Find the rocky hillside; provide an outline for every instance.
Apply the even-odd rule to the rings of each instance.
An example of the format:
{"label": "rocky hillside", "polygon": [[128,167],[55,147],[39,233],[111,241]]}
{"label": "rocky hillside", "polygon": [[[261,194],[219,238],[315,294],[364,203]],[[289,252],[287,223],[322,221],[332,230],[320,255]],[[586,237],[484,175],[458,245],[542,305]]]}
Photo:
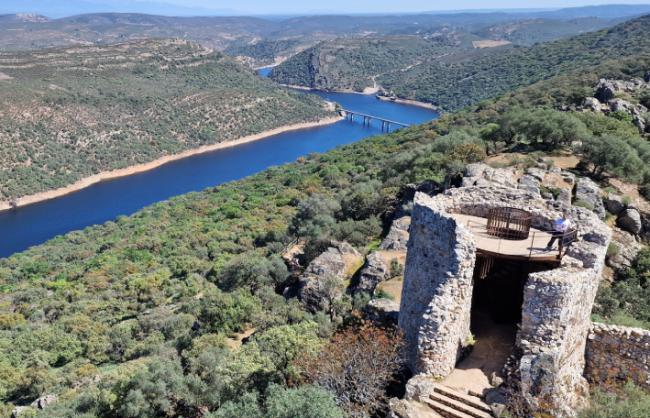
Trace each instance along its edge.
{"label": "rocky hillside", "polygon": [[421,63],[423,59],[435,59],[456,50],[470,47],[471,43],[464,38],[468,35],[456,32],[432,34],[428,40],[418,36],[398,36],[355,38],[345,38],[319,44],[293,57],[274,69],[271,77],[280,83],[292,85],[297,85],[326,90],[347,90],[362,91],[367,88],[375,88],[377,78],[391,72],[402,71]]}
{"label": "rocky hillside", "polygon": [[82,47],[25,53],[0,53],[0,145],[3,151],[0,156],[0,200],[7,200],[68,185],[84,177],[100,172],[148,162],[160,157],[205,145],[228,141],[281,126],[323,118],[329,114],[319,99],[291,92],[257,76],[234,61],[197,44],[177,41],[140,41],[107,46]]}
{"label": "rocky hillside", "polygon": [[[399,70],[387,71],[374,78],[380,90],[385,94],[428,102],[447,110],[454,110],[487,98],[494,97],[506,91],[532,83],[571,70],[599,63],[611,58],[614,50],[617,56],[644,56],[650,53],[650,38],[646,35],[650,27],[650,15],[620,24],[610,29],[580,35],[567,39],[525,47],[502,46],[495,48],[461,48],[441,51],[432,55],[430,50],[422,48],[420,57],[414,56],[404,62],[395,59],[393,65]],[[296,82],[308,86],[318,87],[331,85],[326,80],[336,79],[339,67],[346,67],[345,86],[368,86],[366,62],[373,62],[373,57],[378,55],[375,44],[364,48],[359,48],[351,60],[343,50],[335,54],[336,47],[327,48],[322,46],[303,52],[280,66],[274,72],[274,79],[283,82]],[[475,43],[474,46],[498,46],[498,44]],[[504,28],[494,34],[496,38],[505,38],[501,34]],[[419,49],[414,47],[413,51],[416,56]],[[315,53],[323,50],[328,51],[324,54]],[[414,45],[421,41],[412,40]]]}

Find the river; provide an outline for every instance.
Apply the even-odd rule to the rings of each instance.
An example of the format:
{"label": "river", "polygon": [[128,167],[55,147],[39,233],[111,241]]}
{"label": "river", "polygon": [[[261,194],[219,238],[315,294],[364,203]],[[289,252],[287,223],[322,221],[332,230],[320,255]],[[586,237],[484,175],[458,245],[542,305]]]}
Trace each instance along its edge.
{"label": "river", "polygon": [[[363,127],[360,121],[351,122],[346,120],[332,125],[284,133],[246,144],[189,157],[169,163],[149,171],[99,183],[74,193],[62,197],[0,213],[0,257],[5,257],[46,241],[58,235],[108,221],[123,215],[131,215],[146,206],[182,194],[203,189],[246,177],[272,166],[284,164],[311,153],[319,153],[381,133],[380,125],[376,123]],[[304,94],[317,94],[325,99],[336,102],[350,110],[378,116],[408,124],[422,123],[437,118],[437,113],[430,109],[377,100],[374,96],[343,93],[312,92]],[[261,70],[261,75],[266,76],[269,71]]]}

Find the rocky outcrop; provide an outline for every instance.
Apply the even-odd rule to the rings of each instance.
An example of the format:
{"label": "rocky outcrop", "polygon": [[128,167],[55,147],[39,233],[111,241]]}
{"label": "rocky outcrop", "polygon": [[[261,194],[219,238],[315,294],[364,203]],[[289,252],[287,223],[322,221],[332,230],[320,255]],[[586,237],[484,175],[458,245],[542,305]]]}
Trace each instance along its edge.
{"label": "rocky outcrop", "polygon": [[397,324],[398,320],[399,312],[400,307],[398,303],[392,300],[383,298],[379,298],[377,299],[372,299],[365,308],[365,312],[368,319],[384,324]]}
{"label": "rocky outcrop", "polygon": [[601,196],[601,190],[597,184],[589,178],[582,177],[577,180],[575,195],[575,200],[574,204],[585,207],[591,210],[601,219],[605,218],[606,213]]}
{"label": "rocky outcrop", "polygon": [[618,90],[613,81],[611,80],[601,79],[596,87],[595,97],[598,101],[602,103],[606,103],[611,100],[615,98]]}
{"label": "rocky outcrop", "polygon": [[354,272],[349,270],[362,262],[362,256],[347,242],[335,243],[311,262],[299,280],[298,297],[308,310],[313,312],[321,310],[329,310],[332,301],[342,296],[344,288],[344,280],[348,279]]}
{"label": "rocky outcrop", "polygon": [[391,271],[384,261],[380,253],[374,252],[367,257],[363,268],[360,273],[359,280],[356,290],[362,292],[373,293],[378,284],[383,281],[388,279]]}
{"label": "rocky outcrop", "polygon": [[518,188],[528,191],[541,198],[540,189],[540,180],[533,176],[528,174],[523,176],[519,179],[519,183]]}
{"label": "rocky outcrop", "polygon": [[406,250],[409,237],[409,230],[411,222],[411,216],[403,216],[393,221],[390,230],[386,237],[382,242],[380,246],[381,250],[394,250],[399,251]]}
{"label": "rocky outcrop", "polygon": [[606,206],[607,211],[615,215],[619,214],[625,209],[626,205],[622,196],[610,192],[604,200],[605,208]]}
{"label": "rocky outcrop", "polygon": [[607,265],[616,270],[621,270],[631,266],[643,246],[639,243],[633,235],[617,228],[616,227],[613,231],[611,246],[607,256]]}
{"label": "rocky outcrop", "polygon": [[639,78],[635,78],[630,81],[601,79],[598,85],[596,86],[595,97],[588,97],[584,99],[582,107],[583,110],[606,113],[615,112],[620,112],[630,114],[633,122],[643,134],[649,127],[647,116],[648,109],[641,104],[634,104],[617,96],[623,94],[624,96],[642,89],[650,88],[648,82]]}
{"label": "rocky outcrop", "polygon": [[640,386],[650,390],[650,330],[609,325],[594,323],[590,331],[586,347],[586,364],[585,375],[590,382],[600,385],[620,384],[631,381]]}
{"label": "rocky outcrop", "polygon": [[482,163],[476,163],[474,164],[470,164],[466,167],[464,176],[462,182],[462,187],[496,185],[504,187],[516,188],[518,183],[518,176],[515,168],[494,168]]}
{"label": "rocky outcrop", "polygon": [[640,212],[635,208],[629,207],[623,210],[619,215],[617,219],[617,225],[623,230],[633,234],[637,235],[641,232],[643,227]]}
{"label": "rocky outcrop", "polygon": [[606,106],[603,105],[597,98],[593,97],[588,97],[584,99],[583,104],[583,108],[595,112],[602,112]]}

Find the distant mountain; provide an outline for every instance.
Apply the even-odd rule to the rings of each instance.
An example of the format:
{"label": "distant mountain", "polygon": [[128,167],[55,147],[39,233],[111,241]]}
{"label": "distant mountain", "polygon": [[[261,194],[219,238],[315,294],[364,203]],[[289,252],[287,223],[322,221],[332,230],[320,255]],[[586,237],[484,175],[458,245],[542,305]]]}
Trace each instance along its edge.
{"label": "distant mountain", "polygon": [[[359,90],[373,85],[385,94],[432,103],[446,110],[455,110],[481,100],[497,96],[502,93],[582,66],[593,65],[615,57],[643,56],[650,55],[650,14],[604,30],[586,33],[553,42],[539,43],[529,47],[507,45],[516,40],[524,44],[532,44],[564,31],[568,34],[580,33],[583,29],[604,24],[600,19],[585,19],[566,21],[536,20],[497,25],[478,32],[493,38],[475,40],[468,46],[472,33],[460,31],[451,32],[458,41],[454,48],[441,48],[434,52],[417,45],[423,41],[415,37],[403,39],[398,49],[402,52],[410,51],[408,59],[392,52],[387,37],[371,41],[356,40],[354,47],[349,46],[353,41],[345,40],[349,48],[341,48],[339,40],[323,43],[296,55],[274,69],[272,76],[277,82],[333,90],[352,88]],[[420,34],[433,41],[444,35],[443,30]]]}
{"label": "distant mountain", "polygon": [[3,0],[0,4],[0,14],[29,13],[36,13],[55,18],[82,14],[111,12],[130,13],[140,13],[173,16],[219,15],[231,15],[236,13],[229,9],[210,9],[179,6],[162,2],[148,1],[141,2],[118,0],[36,0]]}
{"label": "distant mountain", "polygon": [[642,15],[650,13],[650,4],[628,5],[618,5],[613,4],[609,5],[603,5],[566,8],[554,11],[548,11],[536,13],[537,17],[571,19],[591,17],[610,19],[622,18]]}

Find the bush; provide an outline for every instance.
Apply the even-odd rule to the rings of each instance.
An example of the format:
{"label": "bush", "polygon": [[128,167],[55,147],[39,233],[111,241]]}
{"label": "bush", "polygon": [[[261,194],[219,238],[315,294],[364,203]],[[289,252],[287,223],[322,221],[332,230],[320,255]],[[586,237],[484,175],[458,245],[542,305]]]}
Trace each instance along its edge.
{"label": "bush", "polygon": [[603,283],[598,293],[594,310],[594,314],[606,322],[616,323],[622,325],[632,325],[650,328],[650,248],[647,247],[640,251],[636,259],[631,267],[617,274],[616,280],[610,285]]}
{"label": "bush", "polygon": [[580,413],[579,418],[623,418],[650,417],[650,394],[646,391],[638,387],[631,383],[627,383],[621,390],[616,393],[608,392],[598,389],[593,393],[591,406]]}
{"label": "bush", "polygon": [[335,394],[338,404],[352,417],[369,417],[375,414],[381,415],[386,407],[386,389],[403,366],[402,343],[400,335],[395,331],[382,329],[366,324],[359,327],[351,327],[335,335],[317,356],[304,356],[299,362],[299,366],[304,372],[304,376],[307,381],[325,388]]}
{"label": "bush", "polygon": [[611,135],[603,137],[593,137],[583,142],[582,151],[584,160],[593,165],[593,174],[600,177],[606,172],[616,176],[628,179],[632,181],[640,181],[646,167],[644,163],[639,157],[636,151],[624,140]]}

